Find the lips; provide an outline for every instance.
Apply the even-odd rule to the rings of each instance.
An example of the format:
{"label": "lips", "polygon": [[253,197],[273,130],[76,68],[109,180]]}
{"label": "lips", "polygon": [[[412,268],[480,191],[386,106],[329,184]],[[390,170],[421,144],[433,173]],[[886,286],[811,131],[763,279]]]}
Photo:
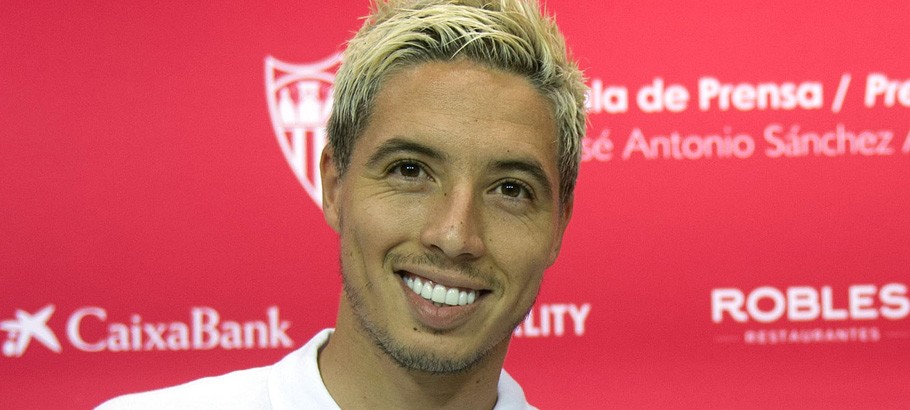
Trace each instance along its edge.
{"label": "lips", "polygon": [[473,304],[476,301],[479,291],[471,289],[466,289],[455,287],[450,287],[404,272],[400,272],[401,276],[407,287],[416,294],[425,299],[433,302],[438,306],[465,306]]}
{"label": "lips", "polygon": [[411,317],[427,329],[431,329],[435,332],[445,332],[457,329],[468,323],[478,310],[482,308],[483,302],[491,291],[485,288],[484,284],[477,280],[458,273],[450,274],[443,272],[431,271],[423,271],[419,274],[412,273],[408,270],[394,270],[399,277],[402,291],[407,300]]}

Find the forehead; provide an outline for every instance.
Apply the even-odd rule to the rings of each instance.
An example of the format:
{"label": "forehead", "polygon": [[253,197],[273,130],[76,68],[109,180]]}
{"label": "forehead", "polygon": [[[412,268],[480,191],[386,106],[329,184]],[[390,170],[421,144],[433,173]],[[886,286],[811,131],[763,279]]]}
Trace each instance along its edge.
{"label": "forehead", "polygon": [[515,74],[493,69],[465,60],[449,62],[427,62],[395,72],[385,80],[376,97],[368,125],[355,145],[355,151],[369,150],[389,138],[417,139],[457,155],[479,160],[483,157],[500,155],[531,156],[546,169],[555,173],[557,131],[550,104],[525,78]]}

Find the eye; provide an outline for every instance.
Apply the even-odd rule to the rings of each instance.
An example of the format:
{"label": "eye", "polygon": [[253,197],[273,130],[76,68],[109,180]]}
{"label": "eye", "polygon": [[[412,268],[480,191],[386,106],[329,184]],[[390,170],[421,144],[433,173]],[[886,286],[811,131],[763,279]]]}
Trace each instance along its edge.
{"label": "eye", "polygon": [[392,166],[389,170],[389,175],[398,176],[409,179],[415,179],[428,176],[427,175],[423,167],[420,163],[415,161],[406,160],[404,161],[400,161],[392,165]]}
{"label": "eye", "polygon": [[494,188],[494,191],[506,197],[517,199],[524,199],[528,200],[533,199],[533,194],[530,188],[526,185],[520,182],[512,180],[508,180],[502,182]]}

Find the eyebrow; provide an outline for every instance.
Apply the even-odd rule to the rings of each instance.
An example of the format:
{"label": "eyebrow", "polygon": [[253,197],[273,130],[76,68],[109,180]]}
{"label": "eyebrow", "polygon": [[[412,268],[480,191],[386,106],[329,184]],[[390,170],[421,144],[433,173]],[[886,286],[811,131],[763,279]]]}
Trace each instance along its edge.
{"label": "eyebrow", "polygon": [[381,144],[369,158],[366,165],[373,168],[385,158],[393,154],[404,152],[408,152],[428,157],[435,160],[444,160],[448,157],[444,153],[424,145],[414,142],[399,138],[391,138]]}
{"label": "eyebrow", "polygon": [[551,197],[552,195],[551,182],[547,175],[538,161],[531,159],[527,160],[503,160],[493,161],[491,166],[493,170],[502,171],[517,171],[527,174],[539,184],[543,189],[544,196]]}

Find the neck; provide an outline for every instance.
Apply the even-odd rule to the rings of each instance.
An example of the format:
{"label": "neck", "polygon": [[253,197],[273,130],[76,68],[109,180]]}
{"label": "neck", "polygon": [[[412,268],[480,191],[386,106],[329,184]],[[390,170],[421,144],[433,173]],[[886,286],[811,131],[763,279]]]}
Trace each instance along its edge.
{"label": "neck", "polygon": [[332,397],[341,408],[392,408],[407,409],[416,408],[461,409],[492,409],[497,401],[498,381],[508,344],[508,338],[498,345],[479,362],[466,371],[449,374],[437,374],[404,368],[380,348],[357,322],[343,296],[335,331],[328,342],[319,353],[318,362],[322,379]]}

